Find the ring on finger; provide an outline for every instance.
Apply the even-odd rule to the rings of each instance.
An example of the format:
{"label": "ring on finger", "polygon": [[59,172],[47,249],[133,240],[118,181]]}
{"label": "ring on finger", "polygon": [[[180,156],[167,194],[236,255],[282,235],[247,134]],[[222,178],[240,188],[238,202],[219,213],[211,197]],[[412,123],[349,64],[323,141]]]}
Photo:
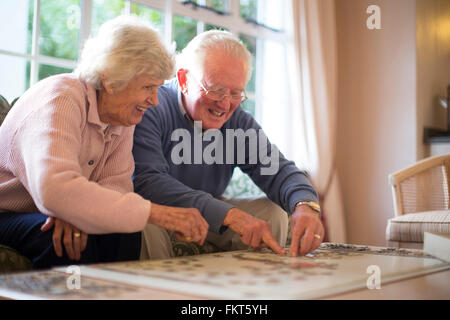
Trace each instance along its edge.
{"label": "ring on finger", "polygon": [[321,236],[318,234],[314,234],[314,237],[318,239],[321,239]]}
{"label": "ring on finger", "polygon": [[81,233],[77,232],[75,232],[74,234],[73,232],[73,237],[76,238],[77,238],[81,237]]}

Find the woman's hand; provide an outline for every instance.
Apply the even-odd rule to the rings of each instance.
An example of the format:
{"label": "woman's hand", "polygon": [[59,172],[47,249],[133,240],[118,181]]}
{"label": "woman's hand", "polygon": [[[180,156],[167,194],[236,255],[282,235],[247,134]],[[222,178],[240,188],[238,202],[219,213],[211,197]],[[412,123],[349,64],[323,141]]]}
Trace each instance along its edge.
{"label": "woman's hand", "polygon": [[62,257],[63,252],[62,243],[68,256],[72,260],[77,260],[77,261],[81,259],[81,252],[85,250],[87,243],[88,235],[72,225],[62,220],[53,217],[49,217],[41,228],[41,231],[47,231],[51,229],[54,224],[53,239],[53,243],[55,252],[58,257]]}
{"label": "woman's hand", "polygon": [[152,203],[150,216],[148,222],[175,232],[176,237],[181,240],[191,242],[197,242],[202,246],[207,236],[209,225],[196,208],[186,208],[165,206]]}

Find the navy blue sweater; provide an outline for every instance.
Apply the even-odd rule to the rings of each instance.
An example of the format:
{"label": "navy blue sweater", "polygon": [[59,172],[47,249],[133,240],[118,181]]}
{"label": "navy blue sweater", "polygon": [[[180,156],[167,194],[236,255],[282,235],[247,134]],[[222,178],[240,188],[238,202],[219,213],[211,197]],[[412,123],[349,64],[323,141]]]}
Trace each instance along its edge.
{"label": "navy blue sweater", "polygon": [[[264,174],[262,170],[275,166],[258,156],[260,151],[270,157],[274,145],[257,135],[257,147],[262,140],[261,148],[251,153],[251,138],[239,141],[228,133],[240,128],[245,132],[263,133],[258,123],[239,106],[220,130],[203,131],[204,137],[208,131],[215,137],[205,141],[201,134],[195,134],[193,125],[185,118],[179,108],[177,94],[178,86],[177,81],[173,80],[158,89],[159,106],[148,108],[141,123],[135,127],[133,152],[135,163],[134,187],[137,193],[157,204],[184,207],[196,207],[210,225],[210,231],[221,233],[225,230],[222,226],[225,215],[234,206],[215,198],[222,195],[229,183],[235,167],[239,166],[266,194],[270,199],[279,205],[289,214],[293,212],[295,203],[300,200],[318,201],[316,192],[308,180],[305,172],[298,169],[293,162],[287,160],[280,152],[276,159],[278,169],[275,174]],[[213,163],[205,157],[198,157],[199,153],[194,151],[194,145],[200,141],[202,147],[201,152],[214,158],[217,163]],[[237,156],[245,155],[245,162]],[[202,133],[197,129],[196,133]]]}

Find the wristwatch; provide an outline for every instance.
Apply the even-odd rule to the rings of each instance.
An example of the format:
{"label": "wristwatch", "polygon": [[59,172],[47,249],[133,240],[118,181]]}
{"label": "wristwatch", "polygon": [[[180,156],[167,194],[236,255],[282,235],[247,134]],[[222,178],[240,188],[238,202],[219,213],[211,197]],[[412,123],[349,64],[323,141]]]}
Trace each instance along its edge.
{"label": "wristwatch", "polygon": [[321,215],[321,209],[319,204],[313,201],[306,200],[303,200],[299,201],[295,204],[294,209],[295,211],[295,208],[301,205],[308,205],[308,206],[319,214],[319,218]]}

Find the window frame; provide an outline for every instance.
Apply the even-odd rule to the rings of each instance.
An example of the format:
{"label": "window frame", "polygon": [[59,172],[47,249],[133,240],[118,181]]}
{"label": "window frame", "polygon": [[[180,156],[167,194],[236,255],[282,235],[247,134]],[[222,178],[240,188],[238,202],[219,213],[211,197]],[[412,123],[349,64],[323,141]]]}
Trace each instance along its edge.
{"label": "window frame", "polygon": [[[225,15],[221,15],[209,10],[202,8],[194,8],[193,6],[184,4],[179,0],[125,0],[125,13],[131,13],[131,5],[134,3],[147,6],[161,11],[163,16],[163,24],[162,37],[167,47],[172,47],[173,27],[173,17],[176,15],[188,17],[192,18],[198,21],[197,28],[197,34],[203,32],[206,24],[210,24],[224,28],[237,35],[243,34],[256,38],[256,51],[262,53],[256,55],[255,67],[256,66],[255,92],[249,92],[247,97],[255,101],[255,118],[258,120],[262,118],[262,110],[260,100],[262,96],[261,91],[262,77],[258,74],[258,70],[262,70],[263,56],[263,41],[268,40],[282,43],[286,43],[290,40],[286,31],[278,31],[258,25],[247,22],[240,15],[240,0],[229,0],[229,14]],[[70,60],[41,55],[39,51],[40,16],[41,0],[33,0],[34,8],[31,53],[19,53],[6,50],[0,49],[0,54],[3,55],[24,58],[26,62],[30,62],[30,87],[38,81],[40,64],[45,64],[57,67],[73,69],[77,66],[77,61]],[[78,57],[80,57],[83,44],[90,36],[92,14],[93,0],[80,0],[80,27],[78,48],[79,52]],[[204,1],[200,0],[199,3],[204,5]]]}

